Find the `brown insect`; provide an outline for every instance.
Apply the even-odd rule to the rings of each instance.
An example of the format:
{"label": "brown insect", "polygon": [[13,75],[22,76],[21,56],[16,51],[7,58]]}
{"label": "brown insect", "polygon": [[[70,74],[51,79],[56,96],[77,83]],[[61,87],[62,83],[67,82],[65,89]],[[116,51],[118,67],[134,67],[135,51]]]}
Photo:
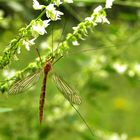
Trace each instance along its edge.
{"label": "brown insect", "polygon": [[[52,67],[52,63],[53,61],[52,59],[48,59],[45,64],[43,68],[43,69],[40,70],[32,75],[29,76],[22,80],[20,80],[15,83],[10,87],[9,92],[10,95],[14,95],[25,92],[29,88],[33,86],[39,78],[41,73],[42,73],[43,71],[44,75],[42,86],[40,97],[39,113],[40,119],[40,124],[42,123],[43,117],[44,107],[46,91],[47,87],[46,88],[47,82],[48,74],[50,71]],[[76,90],[73,89],[68,83],[55,73],[53,73],[53,79],[58,89],[71,104],[79,104],[81,103],[81,99]]]}

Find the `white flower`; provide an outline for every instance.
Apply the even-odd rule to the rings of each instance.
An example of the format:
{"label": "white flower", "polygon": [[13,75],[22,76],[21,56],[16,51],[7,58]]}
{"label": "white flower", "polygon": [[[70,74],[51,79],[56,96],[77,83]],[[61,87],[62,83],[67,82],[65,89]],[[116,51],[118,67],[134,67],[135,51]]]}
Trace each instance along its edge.
{"label": "white flower", "polygon": [[38,34],[43,35],[46,33],[47,33],[45,29],[49,24],[49,21],[51,20],[45,20],[41,22],[37,22],[32,25],[32,30],[38,33]]}
{"label": "white flower", "polygon": [[109,20],[103,15],[100,15],[99,17],[98,15],[95,21],[97,23],[105,23],[110,24]]}
{"label": "white flower", "polygon": [[54,4],[49,4],[46,8],[46,14],[48,18],[51,18],[51,20],[55,21],[60,19],[60,16],[64,14],[63,13],[57,10],[56,9],[54,6]]}
{"label": "white flower", "polygon": [[114,0],[106,0],[106,4],[105,7],[107,8],[111,8]]}
{"label": "white flower", "polygon": [[34,39],[28,40],[24,40],[22,41],[22,45],[26,47],[25,48],[28,50],[26,51],[30,51],[30,46],[36,44],[34,43],[35,37]]}
{"label": "white flower", "polygon": [[104,16],[102,17],[103,23],[105,23],[110,24],[109,20]]}
{"label": "white flower", "polygon": [[28,42],[30,45],[34,45],[36,43],[34,42],[36,38],[32,38],[34,39],[28,40]]}
{"label": "white flower", "polygon": [[84,19],[87,21],[93,22],[91,21],[93,21],[93,17],[88,17]]}
{"label": "white flower", "polygon": [[39,24],[35,25],[34,26],[33,24],[32,29],[38,33],[38,34],[43,35],[47,32],[46,31],[44,27]]}
{"label": "white flower", "polygon": [[100,16],[98,16],[95,21],[97,23],[102,23],[102,17]]}
{"label": "white flower", "polygon": [[78,46],[79,45],[78,41],[74,40],[76,41],[74,41],[71,43],[75,46]]}
{"label": "white flower", "polygon": [[58,6],[63,3],[59,0],[55,0],[54,3],[54,4]]}
{"label": "white flower", "polygon": [[21,49],[22,48],[18,47],[17,52],[17,54],[20,54],[21,53]]}
{"label": "white flower", "polygon": [[103,9],[101,5],[99,6],[98,7],[94,9],[94,13],[97,14]]}
{"label": "white flower", "polygon": [[3,74],[5,77],[10,78],[14,76],[16,72],[15,70],[4,70]]}
{"label": "white flower", "polygon": [[46,28],[49,24],[50,20],[44,20],[43,23],[43,27],[45,27]]}
{"label": "white flower", "polygon": [[97,24],[94,20],[94,17],[89,17],[85,18],[85,22],[86,21],[92,22],[93,26],[97,26]]}
{"label": "white flower", "polygon": [[[95,10],[94,8],[94,14],[98,14],[97,15],[95,22],[96,23],[106,23],[110,24],[110,23],[104,14],[101,14],[100,11],[102,11],[103,7],[102,9],[102,6],[98,6]],[[93,17],[91,18],[87,17],[89,18],[85,19],[91,21]],[[96,25],[96,24],[95,23],[95,25]]]}
{"label": "white flower", "polygon": [[30,50],[29,42],[24,40],[23,39],[22,45],[23,43],[23,47],[24,45],[27,50],[27,51],[31,51]]}
{"label": "white flower", "polygon": [[122,74],[127,70],[128,66],[125,64],[121,64],[117,62],[113,64],[113,68],[119,73]]}
{"label": "white flower", "polygon": [[64,0],[64,2],[69,3],[73,3],[73,0]]}
{"label": "white flower", "polygon": [[56,20],[62,19],[59,17],[62,15],[65,15],[61,12],[56,10],[54,14],[55,16],[56,14],[55,19]]}
{"label": "white flower", "polygon": [[44,8],[44,6],[39,4],[40,3],[36,0],[33,0],[33,8],[36,10],[40,10]]}
{"label": "white flower", "polygon": [[49,11],[54,11],[56,8],[55,9],[54,4],[50,4],[45,8]]}

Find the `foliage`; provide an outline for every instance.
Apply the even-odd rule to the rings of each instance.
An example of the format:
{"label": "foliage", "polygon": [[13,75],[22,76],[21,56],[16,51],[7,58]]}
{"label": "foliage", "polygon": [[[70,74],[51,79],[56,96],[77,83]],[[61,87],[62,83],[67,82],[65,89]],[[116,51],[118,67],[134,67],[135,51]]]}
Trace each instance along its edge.
{"label": "foliage", "polygon": [[[53,43],[55,57],[63,56],[64,59],[58,62],[54,67],[58,73],[64,77],[70,83],[78,89],[82,98],[82,104],[79,108],[79,110],[90,126],[93,130],[98,139],[105,140],[136,140],[140,139],[140,129],[139,110],[140,106],[139,99],[139,75],[140,77],[139,46],[140,43],[139,38],[140,33],[139,30],[140,25],[139,22],[139,8],[138,10],[139,1],[133,1],[129,0],[123,1],[115,1],[113,8],[108,10],[104,8],[99,12],[97,17],[106,17],[106,12],[110,21],[110,25],[106,24],[95,26],[96,20],[95,11],[91,16],[91,10],[100,4],[104,5],[104,1],[78,0],[74,0],[77,2],[70,6],[72,12],[69,11],[65,5],[59,5],[57,0],[56,10],[58,5],[63,12],[65,11],[63,16],[68,20],[68,25],[65,26],[66,30],[70,30],[71,27],[75,27],[72,33],[66,36],[66,33],[61,29],[62,25],[55,21],[58,26],[54,30],[53,37],[55,42]],[[42,127],[39,126],[38,113],[38,103],[41,84],[39,81],[37,85],[28,91],[25,91],[31,94],[15,96],[11,96],[7,98],[7,94],[1,94],[0,105],[3,108],[0,114],[0,118],[2,121],[0,127],[0,139],[28,139],[32,140],[39,139],[43,139],[54,140],[58,138],[62,140],[65,139],[75,139],[83,140],[94,139],[90,134],[84,124],[76,114],[69,104],[57,90],[52,82],[49,79],[48,84],[45,112],[45,118]],[[6,43],[14,37],[20,27],[21,29],[15,39],[21,38],[19,45],[13,47],[10,56],[0,62],[1,68],[5,68],[1,71],[1,83],[0,90],[6,93],[10,85],[19,79],[23,79],[27,76],[39,70],[41,67],[39,58],[32,62],[35,57],[37,56],[34,51],[34,46],[38,46],[44,63],[47,57],[51,57],[51,40],[52,36],[51,31],[52,22],[48,22],[49,25],[45,28],[46,24],[43,24],[45,12],[41,18],[36,21],[35,15],[40,15],[40,11],[33,12],[30,6],[31,2],[22,0],[14,2],[23,7],[23,11],[21,13],[10,6],[5,1],[0,3],[4,5],[2,17],[0,22],[1,52],[5,49]],[[92,16],[81,22],[76,28],[77,21],[72,13],[74,12],[83,17]],[[29,25],[33,26],[34,25],[39,27],[44,25],[42,32],[31,32]],[[70,57],[66,57],[68,51],[73,51],[77,55],[70,55]],[[59,37],[61,41],[61,33],[62,31],[65,37],[63,42],[58,41]],[[76,52],[88,49],[91,50],[81,54],[77,54]],[[38,1],[42,4],[40,8],[46,6],[44,1]],[[11,108],[11,110],[4,112],[3,109]],[[92,32],[88,32],[91,28],[91,26],[94,26]],[[24,23],[29,23],[25,28],[22,28],[25,24]],[[45,35],[47,30],[47,38],[41,35],[41,34]],[[44,42],[50,47],[44,47]],[[26,27],[30,30],[26,33]],[[18,56],[18,61],[14,58]],[[86,30],[87,25],[89,25],[88,29]],[[76,47],[72,47],[72,45],[76,45]],[[63,49],[59,49],[64,45]],[[7,81],[13,77],[11,81]],[[81,44],[81,39],[84,40]],[[31,19],[35,19],[34,20],[30,22]],[[5,52],[8,52],[7,48]],[[83,2],[82,4],[78,2]]]}

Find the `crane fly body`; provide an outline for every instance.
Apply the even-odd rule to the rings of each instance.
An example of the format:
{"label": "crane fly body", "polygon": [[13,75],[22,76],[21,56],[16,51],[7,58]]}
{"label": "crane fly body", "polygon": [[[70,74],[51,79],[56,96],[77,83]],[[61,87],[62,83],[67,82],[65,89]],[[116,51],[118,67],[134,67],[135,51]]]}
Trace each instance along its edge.
{"label": "crane fly body", "polygon": [[49,61],[47,61],[44,67],[44,75],[42,87],[41,91],[40,100],[39,112],[40,120],[40,125],[42,122],[43,116],[44,106],[46,91],[46,87],[47,81],[48,73],[51,69],[51,62]]}
{"label": "crane fly body", "polygon": [[[46,91],[47,87],[46,88],[48,75],[52,68],[53,63],[53,59],[47,59],[45,64],[43,68],[43,69],[40,70],[32,75],[30,75],[24,79],[16,82],[10,87],[9,92],[10,95],[14,95],[25,92],[28,89],[37,82],[39,78],[41,73],[43,72],[44,74],[44,76],[41,90],[40,99],[39,108],[39,112],[40,124],[41,124],[43,119],[44,107]],[[71,104],[77,104],[77,105],[81,104],[81,100],[80,96],[79,96],[77,91],[72,88],[63,78],[55,73],[54,72],[52,77],[55,84],[57,88],[63,95]]]}
{"label": "crane fly body", "polygon": [[[41,73],[43,72],[44,74],[44,76],[41,90],[39,106],[39,112],[40,124],[41,124],[43,119],[44,107],[46,91],[47,87],[46,88],[48,75],[52,68],[52,65],[59,60],[60,60],[59,58],[54,62],[53,63],[54,58],[52,57],[51,59],[47,59],[45,64],[43,68],[35,73],[23,79],[16,82],[10,87],[9,92],[10,95],[14,95],[25,92],[28,89],[34,85],[39,79]],[[55,84],[57,88],[69,102],[73,108],[77,113],[83,121],[89,130],[92,136],[94,136],[94,134],[89,126],[83,117],[80,113],[75,107],[74,104],[78,105],[81,104],[81,97],[79,96],[77,91],[72,88],[63,78],[55,73],[53,73],[52,77]],[[60,58],[62,58],[61,56]]]}

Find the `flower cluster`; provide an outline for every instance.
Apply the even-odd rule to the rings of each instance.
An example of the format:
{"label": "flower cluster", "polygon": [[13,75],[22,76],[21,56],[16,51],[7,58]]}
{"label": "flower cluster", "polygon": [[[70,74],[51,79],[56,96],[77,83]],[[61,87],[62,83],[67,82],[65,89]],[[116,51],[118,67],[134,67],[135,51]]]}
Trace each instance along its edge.
{"label": "flower cluster", "polygon": [[53,4],[49,4],[48,6],[42,5],[41,6],[37,0],[33,0],[33,8],[36,10],[40,10],[45,9],[46,15],[47,17],[54,21],[61,19],[60,16],[64,14],[63,13],[57,10],[56,9],[55,5],[59,6],[59,5],[63,3],[59,0],[55,1],[57,0],[55,0]]}
{"label": "flower cluster", "polygon": [[106,0],[106,4],[105,7],[107,8],[111,8],[113,4],[114,0]]}
{"label": "flower cluster", "polygon": [[[24,34],[25,38],[24,36],[20,41],[20,46],[25,46],[25,47],[28,51],[30,50],[30,46],[34,45],[35,43],[34,41],[36,40],[38,36],[43,35],[47,33],[46,29],[49,25],[51,20],[53,21],[60,20],[61,15],[63,15],[63,13],[57,10],[56,9],[56,5],[58,6],[63,3],[59,0],[58,2],[58,0],[54,0],[54,1],[53,5],[52,3],[47,6],[43,5],[42,4],[41,6],[37,0],[33,0],[33,8],[36,10],[44,10],[46,14],[46,15],[48,18],[48,20],[42,20],[41,18],[35,19],[37,20],[32,20],[30,24],[25,28],[22,28],[21,31],[22,37]],[[20,52],[19,50],[18,52]]]}
{"label": "flower cluster", "polygon": [[[64,14],[56,9],[62,2],[59,0],[52,0],[52,2],[48,5],[40,5],[38,1],[37,0],[33,0],[33,8],[36,10],[40,10],[42,11],[40,15],[35,19],[31,21],[29,25],[28,24],[25,28],[21,28],[19,31],[19,35],[9,43],[9,46],[4,50],[4,54],[1,58],[0,56],[0,66],[1,70],[3,68],[11,62],[9,61],[13,58],[17,58],[17,54],[20,54],[21,52],[21,48],[24,47],[29,51],[31,46],[32,46],[35,44],[35,40],[41,35],[43,35],[47,33],[46,28],[50,25],[50,21],[52,20],[54,21],[59,20],[61,19],[61,15],[63,15]],[[45,13],[47,17],[47,19],[46,20],[42,20],[41,18]],[[71,0],[66,0],[64,1],[70,3],[73,1]]]}
{"label": "flower cluster", "polygon": [[66,37],[66,41],[65,39],[62,43],[60,43],[58,47],[54,53],[55,54],[56,52],[56,56],[58,54],[63,55],[63,51],[64,52],[69,49],[69,43],[72,43],[72,45],[77,46],[80,44],[79,41],[80,40],[85,40],[85,37],[89,36],[88,35],[88,30],[91,30],[100,23],[105,23],[110,24],[110,23],[106,17],[106,13],[105,8],[101,7],[103,6],[98,6],[98,7],[94,9],[93,14],[89,17],[85,18],[85,21],[80,23],[80,24],[77,25],[79,26],[73,27],[73,33],[69,33]]}

